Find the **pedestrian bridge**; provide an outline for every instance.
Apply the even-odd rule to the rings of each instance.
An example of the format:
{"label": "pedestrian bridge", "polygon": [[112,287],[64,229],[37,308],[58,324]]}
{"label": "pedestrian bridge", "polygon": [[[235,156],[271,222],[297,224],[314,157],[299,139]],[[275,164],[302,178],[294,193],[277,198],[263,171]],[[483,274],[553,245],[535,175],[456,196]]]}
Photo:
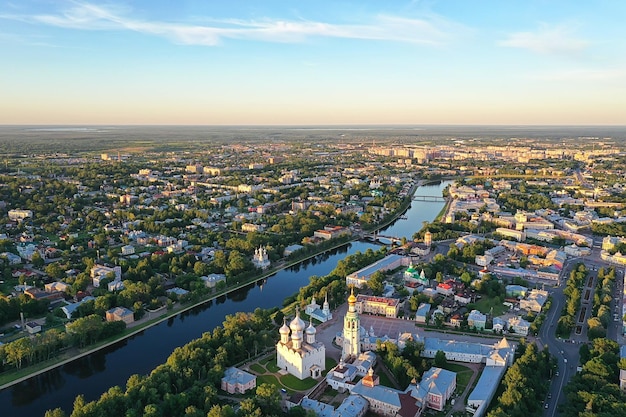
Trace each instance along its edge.
{"label": "pedestrian bridge", "polygon": [[443,197],[439,196],[418,195],[417,195],[413,195],[412,200],[415,201],[436,202],[444,202],[447,200]]}

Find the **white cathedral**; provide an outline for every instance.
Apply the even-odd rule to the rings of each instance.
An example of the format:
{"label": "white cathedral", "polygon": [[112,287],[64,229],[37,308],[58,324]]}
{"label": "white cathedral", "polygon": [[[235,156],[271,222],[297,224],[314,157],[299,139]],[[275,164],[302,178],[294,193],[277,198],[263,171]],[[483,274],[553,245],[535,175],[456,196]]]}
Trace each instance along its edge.
{"label": "white cathedral", "polygon": [[280,341],[276,344],[277,358],[277,365],[280,369],[289,373],[302,380],[309,377],[318,378],[322,376],[322,373],[325,369],[325,347],[323,343],[316,341],[316,330],[312,323],[305,329],[306,324],[300,317],[299,310],[296,310],[296,316],[287,327],[286,321],[279,330],[280,336]]}

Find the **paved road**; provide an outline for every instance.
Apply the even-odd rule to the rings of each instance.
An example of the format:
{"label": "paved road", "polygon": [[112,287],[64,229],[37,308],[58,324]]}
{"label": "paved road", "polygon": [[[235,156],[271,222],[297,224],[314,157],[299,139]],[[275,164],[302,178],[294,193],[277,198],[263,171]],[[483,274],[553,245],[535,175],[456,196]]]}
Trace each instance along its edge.
{"label": "paved road", "polygon": [[[551,417],[558,415],[557,405],[564,402],[563,388],[575,374],[580,361],[579,350],[581,343],[588,343],[586,321],[590,317],[593,303],[593,292],[597,278],[597,272],[601,267],[608,268],[612,266],[600,259],[598,249],[594,248],[592,255],[584,258],[573,258],[566,261],[558,285],[551,290],[552,306],[536,340],[543,345],[547,345],[550,352],[557,360],[557,368],[552,380],[546,404],[545,415]],[[574,330],[569,339],[564,340],[556,337],[555,333],[557,324],[561,311],[565,304],[564,288],[571,271],[578,262],[584,262],[593,278],[589,302],[580,304],[588,307],[584,319],[580,322],[577,314],[576,321],[582,325],[582,331],[578,335]],[[613,314],[617,306],[618,314],[621,307],[623,288],[624,268],[617,268],[615,292],[611,306]],[[611,321],[607,333],[608,338],[616,341],[620,344],[625,343],[623,338],[621,316],[619,321]],[[581,294],[584,298],[586,281]]]}
{"label": "paved road", "polygon": [[552,305],[546,316],[546,319],[540,331],[537,341],[544,346],[547,345],[550,352],[557,360],[557,367],[552,378],[548,396],[545,400],[546,407],[545,412],[545,416],[554,417],[557,413],[557,404],[564,402],[563,388],[566,384],[576,372],[576,367],[579,361],[579,343],[572,343],[571,340],[563,340],[556,337],[555,333],[558,321],[561,311],[565,304],[565,298],[563,291],[566,280],[569,276],[570,272],[579,261],[579,259],[571,259],[565,263],[558,286],[554,287],[551,292],[552,300]]}

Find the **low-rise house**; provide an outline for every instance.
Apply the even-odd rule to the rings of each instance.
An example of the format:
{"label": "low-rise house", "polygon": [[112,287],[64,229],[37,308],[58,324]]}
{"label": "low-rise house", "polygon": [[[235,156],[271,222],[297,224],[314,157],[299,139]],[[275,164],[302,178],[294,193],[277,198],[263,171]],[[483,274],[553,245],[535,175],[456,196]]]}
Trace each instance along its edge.
{"label": "low-rise house", "polygon": [[252,389],[256,388],[256,376],[231,366],[230,368],[226,369],[224,377],[221,380],[221,389],[231,394],[239,393],[242,394]]}
{"label": "low-rise house", "polygon": [[498,317],[494,317],[493,320],[493,330],[496,332],[502,332],[506,329],[507,325],[507,321],[505,319]]}
{"label": "low-rise house", "polygon": [[130,324],[134,322],[134,313],[130,310],[126,308],[122,307],[116,307],[106,311],[106,321],[110,322],[113,321],[122,321],[126,323],[126,324]]}
{"label": "low-rise house", "polygon": [[336,237],[340,236],[340,235],[349,233],[348,229],[344,227],[338,226],[325,226],[324,230],[316,230],[314,233],[314,237],[320,238],[325,240],[329,240]]}
{"label": "low-rise house", "polygon": [[135,254],[135,250],[134,246],[130,245],[126,245],[121,247],[121,255],[126,256]]}
{"label": "low-rise house", "polygon": [[416,322],[424,324],[427,322],[431,307],[431,304],[425,303],[421,303],[418,308],[416,312],[415,318]]}
{"label": "low-rise house", "polygon": [[509,318],[508,323],[509,330],[515,332],[513,333],[519,334],[524,336],[528,335],[529,330],[530,326],[530,323],[519,316]]}
{"label": "low-rise house", "polygon": [[64,298],[64,293],[57,291],[50,292],[44,291],[35,287],[31,287],[31,288],[24,290],[24,294],[29,296],[31,299],[38,300],[56,300]]}
{"label": "low-rise house", "polygon": [[25,324],[25,328],[28,333],[32,335],[33,334],[40,332],[41,332],[42,328],[40,324],[36,322],[32,321],[33,322],[28,322]]}
{"label": "low-rise house", "polygon": [[120,266],[110,267],[103,265],[96,264],[91,268],[90,275],[92,279],[92,283],[95,288],[99,288],[101,280],[105,279],[111,273],[113,277],[113,281],[121,281],[122,272]]}
{"label": "low-rise house", "polygon": [[465,305],[469,304],[472,300],[472,296],[471,292],[466,290],[467,291],[459,292],[461,293],[456,293],[454,297],[454,301],[460,304]]}
{"label": "low-rise house", "polygon": [[454,298],[450,297],[446,297],[445,299],[441,301],[437,308],[438,309],[446,314],[450,314],[456,307],[456,304]]}
{"label": "low-rise house", "polygon": [[525,297],[528,291],[528,288],[520,285],[515,285],[511,284],[513,285],[507,285],[505,288],[505,292],[507,297]]}
{"label": "low-rise house", "polygon": [[445,295],[451,295],[455,292],[451,284],[443,282],[445,283],[439,283],[436,288],[437,293]]}
{"label": "low-rise house", "polygon": [[3,252],[0,256],[0,257],[4,258],[8,261],[9,265],[16,265],[22,263],[22,258],[19,256],[9,252]]}
{"label": "low-rise house", "polygon": [[413,387],[412,397],[417,398],[423,408],[427,407],[438,411],[442,411],[449,398],[452,396],[456,387],[456,373],[436,367],[432,367],[423,374],[421,382],[417,385]]}
{"label": "low-rise house", "polygon": [[315,413],[315,415],[325,417],[361,417],[365,415],[369,407],[367,400],[358,395],[348,395],[336,409],[331,405],[315,400],[303,397],[299,405],[306,410],[309,410]]}
{"label": "low-rise house", "polygon": [[450,317],[449,322],[449,324],[452,326],[456,327],[460,327],[462,323],[462,318],[460,314],[454,314]]}
{"label": "low-rise house", "polygon": [[485,328],[486,320],[486,315],[477,310],[473,310],[469,313],[468,318],[468,324],[470,327],[474,327],[477,329],[482,330]]}
{"label": "low-rise house", "polygon": [[61,309],[68,319],[71,319],[74,312],[82,303],[90,301],[95,299],[93,296],[87,295],[79,301],[74,303],[69,303],[66,305],[61,307]]}
{"label": "low-rise house", "polygon": [[67,292],[67,291],[70,287],[69,285],[63,282],[55,281],[57,282],[48,283],[44,285],[44,288],[46,292]]}
{"label": "low-rise house", "polygon": [[546,290],[542,290],[532,289],[527,295],[525,299],[520,300],[520,308],[525,310],[534,312],[538,313],[542,311],[543,306],[547,300],[548,294]]}
{"label": "low-rise house", "polygon": [[227,277],[223,274],[210,274],[207,276],[203,276],[199,278],[205,283],[206,287],[210,288],[214,288],[220,282],[225,282]]}
{"label": "low-rise house", "polygon": [[118,291],[120,291],[124,289],[125,287],[123,282],[121,281],[112,281],[114,282],[110,282],[107,284],[107,288],[109,292]]}

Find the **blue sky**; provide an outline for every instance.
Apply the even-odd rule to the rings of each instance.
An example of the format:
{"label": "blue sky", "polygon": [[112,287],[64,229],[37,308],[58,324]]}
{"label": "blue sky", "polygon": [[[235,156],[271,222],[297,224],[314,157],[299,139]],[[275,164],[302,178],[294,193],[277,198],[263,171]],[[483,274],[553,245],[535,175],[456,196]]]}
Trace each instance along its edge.
{"label": "blue sky", "polygon": [[28,0],[0,1],[0,124],[271,124],[626,124],[626,2],[619,0],[555,0],[329,1],[149,0],[104,2]]}

